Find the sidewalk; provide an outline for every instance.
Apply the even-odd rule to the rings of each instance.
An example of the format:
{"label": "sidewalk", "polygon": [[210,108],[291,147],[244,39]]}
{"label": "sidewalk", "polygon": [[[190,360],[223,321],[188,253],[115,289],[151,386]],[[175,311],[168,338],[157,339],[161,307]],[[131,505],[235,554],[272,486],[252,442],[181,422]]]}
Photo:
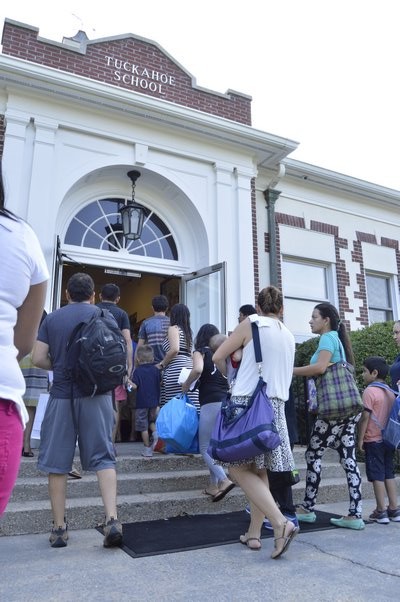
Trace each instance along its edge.
{"label": "sidewalk", "polygon": [[[362,532],[340,529],[311,533],[300,533],[285,556],[275,561],[269,558],[272,548],[272,540],[264,540],[262,552],[256,553],[238,544],[233,544],[185,552],[134,559],[119,549],[103,549],[102,536],[95,530],[71,531],[68,548],[53,549],[49,546],[48,535],[26,535],[0,538],[0,599],[9,602],[22,602],[29,600],[54,602],[83,600],[87,601],[176,602],[187,600],[193,602],[208,599],[218,602],[235,602],[240,600],[292,602],[311,599],[320,602],[350,602],[400,600],[400,570],[399,559],[400,522],[387,525],[369,524]],[[339,514],[347,514],[347,504],[340,503],[317,506],[322,510]],[[364,500],[364,518],[375,508],[374,500]]]}

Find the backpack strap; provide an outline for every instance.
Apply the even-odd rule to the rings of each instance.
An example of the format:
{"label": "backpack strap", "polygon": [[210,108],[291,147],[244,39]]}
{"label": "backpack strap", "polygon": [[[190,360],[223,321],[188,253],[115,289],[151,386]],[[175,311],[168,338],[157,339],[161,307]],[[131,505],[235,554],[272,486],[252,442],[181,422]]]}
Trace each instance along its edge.
{"label": "backpack strap", "polygon": [[[395,396],[395,400],[398,396],[398,392],[395,391],[385,383],[383,382],[378,381],[374,381],[367,386],[367,387],[371,387],[380,388],[388,391],[393,393]],[[372,412],[371,413],[371,418],[379,428],[383,431],[385,427],[383,427]]]}
{"label": "backpack strap", "polygon": [[397,391],[396,391],[387,385],[386,383],[378,381],[374,381],[367,386],[369,387],[376,387],[380,388],[385,389],[391,392],[397,397],[399,396],[399,392]]}

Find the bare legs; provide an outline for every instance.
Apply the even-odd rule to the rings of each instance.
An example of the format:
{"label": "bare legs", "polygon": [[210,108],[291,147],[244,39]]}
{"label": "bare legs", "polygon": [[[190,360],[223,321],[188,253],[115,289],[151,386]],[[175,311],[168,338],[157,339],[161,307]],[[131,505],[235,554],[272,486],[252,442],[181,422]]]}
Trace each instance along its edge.
{"label": "bare legs", "polygon": [[244,492],[250,503],[251,515],[251,519],[248,531],[245,537],[259,539],[261,534],[261,530],[264,517],[266,516],[271,523],[274,530],[275,546],[277,554],[274,553],[272,557],[276,557],[285,551],[289,542],[286,541],[290,535],[297,531],[293,523],[288,524],[287,520],[281,512],[275,502],[269,489],[268,477],[265,469],[257,469],[254,464],[238,466],[231,466],[229,469],[230,476],[237,482]]}
{"label": "bare legs", "polygon": [[[55,474],[53,473],[48,475],[49,492],[54,524],[55,528],[61,527],[65,529],[65,512],[67,481],[67,474]],[[106,515],[106,523],[112,517],[117,518],[116,496],[117,484],[116,472],[114,468],[109,468],[96,472]]]}
{"label": "bare legs", "polygon": [[65,528],[65,507],[67,483],[67,474],[58,474],[52,473],[48,475],[48,481],[49,493],[53,517],[54,526],[56,529],[59,527]]}
{"label": "bare legs", "polygon": [[26,453],[30,453],[32,452],[30,440],[31,440],[31,435],[36,411],[36,407],[26,406],[28,413],[29,418],[28,422],[25,427],[24,433],[23,450]]}
{"label": "bare legs", "polygon": [[117,518],[117,476],[114,468],[109,468],[107,469],[100,470],[96,473],[98,480],[106,515],[106,523],[112,517]]}
{"label": "bare legs", "polygon": [[121,422],[120,413],[119,403],[115,402],[116,407],[114,411],[114,415],[115,421],[112,436],[113,443],[122,441],[121,440],[120,423]]}
{"label": "bare legs", "polygon": [[376,499],[377,505],[377,509],[380,511],[384,511],[386,508],[385,497],[387,493],[388,498],[389,508],[393,510],[397,509],[397,492],[395,479],[387,479],[384,481],[373,481],[373,485],[374,493]]}

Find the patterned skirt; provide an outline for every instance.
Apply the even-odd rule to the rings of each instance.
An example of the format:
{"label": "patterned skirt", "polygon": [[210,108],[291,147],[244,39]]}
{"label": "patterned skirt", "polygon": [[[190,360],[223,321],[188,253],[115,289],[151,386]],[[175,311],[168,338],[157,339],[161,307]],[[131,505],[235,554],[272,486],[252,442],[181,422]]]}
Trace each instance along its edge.
{"label": "patterned skirt", "polygon": [[20,367],[25,380],[26,390],[23,397],[25,405],[29,407],[35,407],[38,405],[40,394],[48,392],[48,372],[33,365],[29,354],[20,361]]}

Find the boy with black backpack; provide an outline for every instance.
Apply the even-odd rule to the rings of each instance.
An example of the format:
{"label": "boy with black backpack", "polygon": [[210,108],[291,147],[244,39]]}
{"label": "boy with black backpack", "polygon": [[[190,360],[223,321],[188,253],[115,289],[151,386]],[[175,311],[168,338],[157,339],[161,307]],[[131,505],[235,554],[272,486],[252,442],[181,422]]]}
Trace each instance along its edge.
{"label": "boy with black backpack", "polygon": [[[364,408],[358,427],[358,446],[360,451],[365,451],[366,472],[368,481],[372,482],[377,506],[369,519],[381,524],[387,524],[391,521],[400,522],[400,510],[397,504],[397,492],[394,469],[394,449],[383,440],[383,431],[388,421],[396,396],[395,392],[386,385],[385,381],[389,371],[389,367],[384,358],[377,356],[372,356],[365,359],[363,366],[363,381],[367,385],[362,397]],[[385,495],[387,495],[389,504],[386,508]]]}
{"label": "boy with black backpack", "polygon": [[[122,380],[126,372],[126,347],[121,352],[119,342],[123,338],[114,319],[107,315],[105,323],[99,322],[103,311],[94,305],[94,283],[89,274],[76,273],[68,280],[67,287],[68,304],[48,315],[41,324],[32,357],[33,364],[46,370],[53,370],[53,382],[45,415],[42,423],[38,465],[40,471],[48,474],[49,488],[53,518],[53,525],[49,540],[52,547],[66,547],[68,540],[68,529],[65,516],[67,475],[71,471],[77,440],[83,470],[96,472],[105,512],[103,547],[119,546],[122,541],[122,526],[117,517],[116,494],[117,487],[116,462],[112,434],[114,418],[110,388],[116,387],[115,374]],[[111,380],[106,379],[104,373],[99,377],[96,365],[88,366],[94,358],[99,359],[97,351],[99,344],[103,351],[100,363],[104,367],[103,359],[107,360],[108,354],[104,351],[111,343],[111,361],[107,363]],[[83,378],[85,367],[91,368]],[[86,342],[90,348],[86,350]]]}

